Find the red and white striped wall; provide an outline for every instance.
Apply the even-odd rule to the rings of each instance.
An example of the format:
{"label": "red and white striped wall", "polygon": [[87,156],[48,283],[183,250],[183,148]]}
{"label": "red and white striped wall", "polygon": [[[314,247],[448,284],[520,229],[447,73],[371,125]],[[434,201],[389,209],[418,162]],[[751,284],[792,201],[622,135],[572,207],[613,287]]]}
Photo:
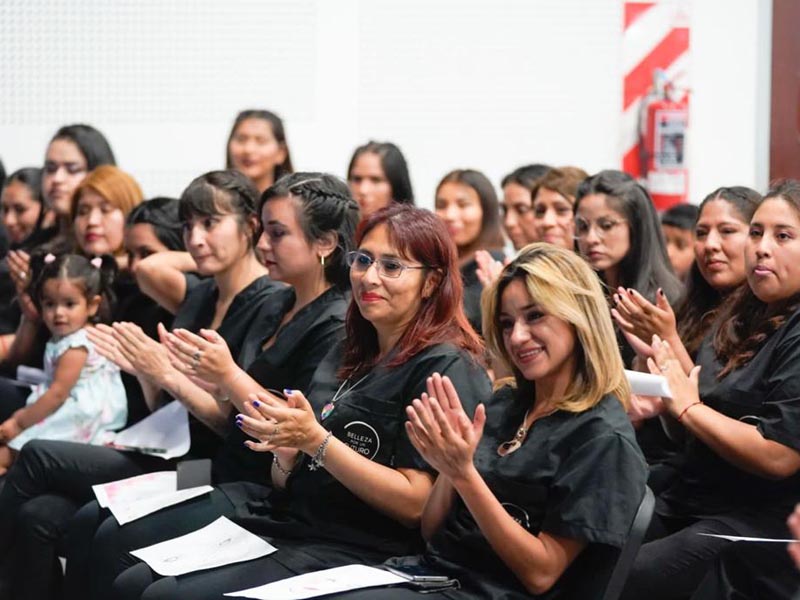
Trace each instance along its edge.
{"label": "red and white striped wall", "polygon": [[651,88],[654,69],[666,70],[667,79],[673,82],[678,89],[689,89],[689,33],[688,0],[661,0],[644,2],[624,1],[624,21],[622,58],[624,79],[622,133],[622,169],[635,177],[641,178],[643,171],[640,161],[641,150],[639,136],[640,107],[643,99]]}

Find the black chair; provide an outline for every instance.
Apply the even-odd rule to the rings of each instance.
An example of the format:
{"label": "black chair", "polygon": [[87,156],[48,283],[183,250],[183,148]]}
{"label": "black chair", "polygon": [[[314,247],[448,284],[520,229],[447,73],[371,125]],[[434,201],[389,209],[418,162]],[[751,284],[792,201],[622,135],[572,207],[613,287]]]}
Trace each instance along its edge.
{"label": "black chair", "polygon": [[649,526],[655,506],[655,497],[649,487],[645,487],[645,492],[630,529],[627,540],[621,549],[602,598],[602,600],[618,600],[622,592],[635,559]]}

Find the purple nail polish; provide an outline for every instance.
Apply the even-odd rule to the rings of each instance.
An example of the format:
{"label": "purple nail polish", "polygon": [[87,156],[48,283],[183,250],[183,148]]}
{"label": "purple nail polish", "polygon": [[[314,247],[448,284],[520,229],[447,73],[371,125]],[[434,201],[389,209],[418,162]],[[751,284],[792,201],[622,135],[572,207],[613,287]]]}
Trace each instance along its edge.
{"label": "purple nail polish", "polygon": [[254,400],[252,403],[254,407],[259,407],[261,404],[258,400]]}
{"label": "purple nail polish", "polygon": [[283,393],[288,396],[289,394],[290,396],[293,392],[293,390],[289,388],[284,388]]}

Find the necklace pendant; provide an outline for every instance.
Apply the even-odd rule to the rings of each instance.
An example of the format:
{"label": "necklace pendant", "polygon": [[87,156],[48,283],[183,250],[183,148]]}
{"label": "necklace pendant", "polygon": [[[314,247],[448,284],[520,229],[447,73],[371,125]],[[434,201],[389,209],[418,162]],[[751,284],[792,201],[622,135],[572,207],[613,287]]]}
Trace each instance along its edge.
{"label": "necklace pendant", "polygon": [[323,420],[327,418],[333,411],[335,407],[335,403],[333,402],[329,402],[324,405],[324,406],[321,412],[321,419]]}

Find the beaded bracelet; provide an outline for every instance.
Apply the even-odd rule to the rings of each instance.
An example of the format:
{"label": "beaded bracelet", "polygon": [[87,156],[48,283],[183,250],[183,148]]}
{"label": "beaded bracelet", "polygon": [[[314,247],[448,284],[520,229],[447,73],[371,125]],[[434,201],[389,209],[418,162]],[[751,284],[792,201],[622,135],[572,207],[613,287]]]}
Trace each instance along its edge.
{"label": "beaded bracelet", "polygon": [[689,409],[699,404],[703,404],[702,400],[697,400],[684,408],[678,416],[677,419],[678,422],[681,422],[683,417],[687,412]]}
{"label": "beaded bracelet", "polygon": [[281,473],[286,476],[292,475],[293,469],[286,469],[281,465],[277,455],[273,454],[273,459],[272,463],[275,468]]}
{"label": "beaded bracelet", "polygon": [[326,450],[332,436],[332,432],[329,431],[312,458],[308,466],[312,472],[324,467],[324,462]]}

